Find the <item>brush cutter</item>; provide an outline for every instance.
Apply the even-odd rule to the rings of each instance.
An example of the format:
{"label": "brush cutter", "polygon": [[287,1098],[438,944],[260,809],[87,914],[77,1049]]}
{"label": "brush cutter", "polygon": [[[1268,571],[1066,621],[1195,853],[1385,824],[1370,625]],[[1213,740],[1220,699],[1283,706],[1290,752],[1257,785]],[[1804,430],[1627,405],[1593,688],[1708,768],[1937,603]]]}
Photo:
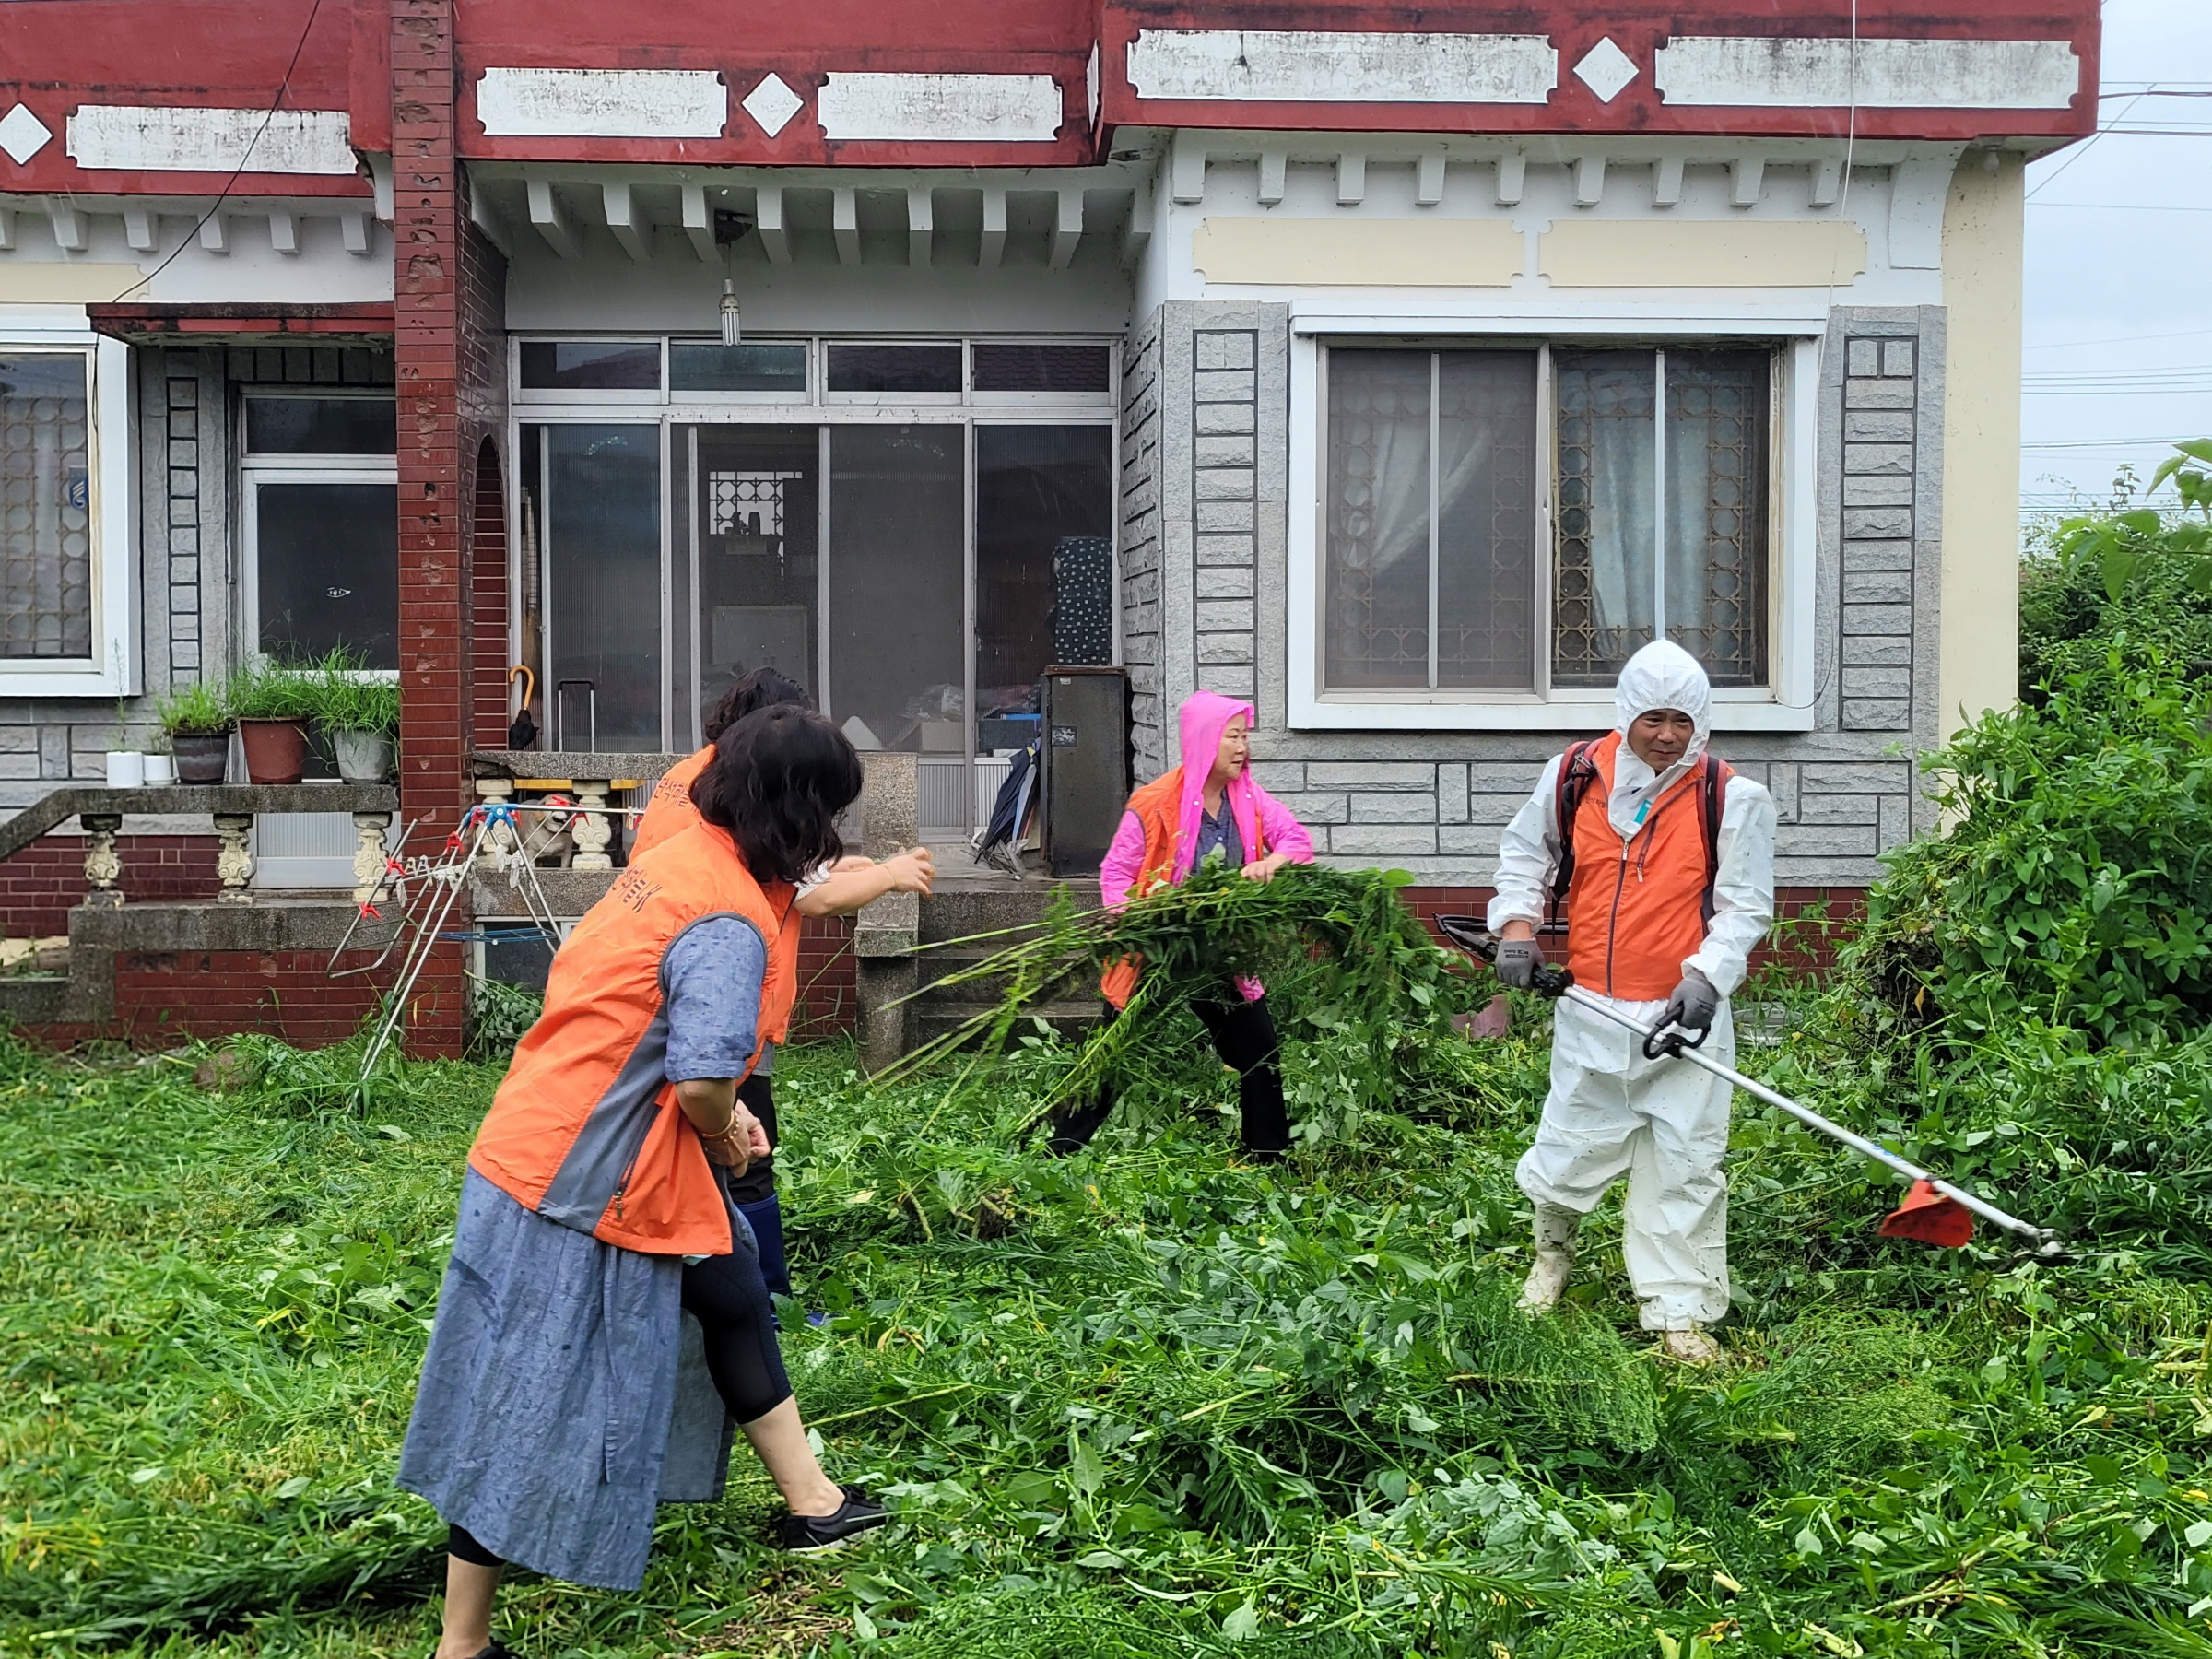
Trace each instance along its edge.
{"label": "brush cutter", "polygon": [[[1547,965],[1538,970],[1534,988],[1541,994],[1567,1001],[1624,1027],[1641,1038],[1645,1058],[1673,1057],[1686,1060],[1794,1117],[1806,1126],[1888,1168],[1912,1182],[1905,1201],[1881,1222],[1880,1234],[1951,1248],[1962,1247],[1972,1237],[1974,1215],[2028,1241],[2038,1257],[2055,1258],[2064,1253],[2058,1234],[2012,1216],[1751,1078],[1698,1052],[1710,1030],[1689,1034],[1646,1025],[1574,984],[1571,971]],[[1434,921],[1450,942],[1486,962],[1494,962],[1498,940],[1474,917],[1440,915]]]}

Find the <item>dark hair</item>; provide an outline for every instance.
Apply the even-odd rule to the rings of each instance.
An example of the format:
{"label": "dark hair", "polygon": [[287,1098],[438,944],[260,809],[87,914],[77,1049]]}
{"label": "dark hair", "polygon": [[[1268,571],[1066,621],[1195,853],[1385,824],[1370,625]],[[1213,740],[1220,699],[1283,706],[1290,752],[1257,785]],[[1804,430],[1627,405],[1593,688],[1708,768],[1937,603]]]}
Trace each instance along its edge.
{"label": "dark hair", "polygon": [[730,726],[716,741],[714,757],[692,786],[692,799],[705,821],[730,831],[750,873],[759,880],[794,883],[843,853],[834,819],[861,793],[864,770],[849,741],[827,718],[809,709],[782,703],[752,712]]}
{"label": "dark hair", "polygon": [[811,697],[803,686],[771,667],[759,667],[747,672],[730,686],[703,717],[702,729],[706,743],[714,744],[732,726],[749,714],[769,707],[791,703],[808,710],[814,707]]}

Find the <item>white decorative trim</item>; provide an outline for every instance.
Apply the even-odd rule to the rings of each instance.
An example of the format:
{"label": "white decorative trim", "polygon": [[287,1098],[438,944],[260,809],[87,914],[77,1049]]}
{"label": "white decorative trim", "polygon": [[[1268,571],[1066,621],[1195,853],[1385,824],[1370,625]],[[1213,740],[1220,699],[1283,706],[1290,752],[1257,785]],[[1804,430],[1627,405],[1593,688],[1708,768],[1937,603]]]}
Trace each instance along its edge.
{"label": "white decorative trim", "polygon": [[[1409,314],[1353,317],[1301,304],[1292,307],[1289,372],[1288,500],[1312,504],[1288,515],[1287,720],[1292,730],[1561,731],[1599,724],[1613,706],[1610,691],[1556,690],[1548,695],[1448,693],[1415,696],[1394,692],[1323,693],[1320,685],[1320,558],[1326,495],[1322,476],[1322,335],[1405,332]],[[1817,453],[1819,327],[1807,320],[1786,348],[1775,452],[1783,458],[1774,525],[1781,543],[1771,619],[1774,686],[1771,689],[1714,691],[1713,724],[1719,730],[1795,732],[1814,730],[1818,561]],[[1784,330],[1744,318],[1559,315],[1546,319],[1448,316],[1429,312],[1418,317],[1422,335],[1568,338],[1606,335],[1769,337]]]}
{"label": "white decorative trim", "polygon": [[742,100],[742,106],[770,137],[774,138],[803,107],[803,100],[781,76],[771,72]]}
{"label": "white decorative trim", "polygon": [[483,70],[477,86],[477,114],[487,135],[668,139],[720,137],[728,120],[728,92],[718,71],[675,69],[491,68]]}
{"label": "white decorative trim", "polygon": [[254,174],[354,175],[358,170],[347,112],[219,108],[198,106],[129,106],[84,104],[65,119],[65,152],[83,169],[151,171],[228,172],[243,167]]}
{"label": "white decorative trim", "polygon": [[1062,123],[1062,97],[1057,80],[1046,75],[900,73],[833,73],[827,76],[817,99],[818,116],[827,139],[846,141],[994,142],[1051,142]]}
{"label": "white decorative trim", "polygon": [[1212,101],[1252,100],[1294,102],[1543,104],[1558,84],[1559,56],[1544,35],[1304,30],[1141,30],[1126,53],[1129,81],[1139,98]]}
{"label": "white decorative trim", "polygon": [[1862,107],[1872,108],[2067,109],[2080,89],[2080,60],[2067,41],[1863,39],[1855,42],[1844,38],[1677,36],[1655,53],[1654,79],[1666,105],[1757,108]]}

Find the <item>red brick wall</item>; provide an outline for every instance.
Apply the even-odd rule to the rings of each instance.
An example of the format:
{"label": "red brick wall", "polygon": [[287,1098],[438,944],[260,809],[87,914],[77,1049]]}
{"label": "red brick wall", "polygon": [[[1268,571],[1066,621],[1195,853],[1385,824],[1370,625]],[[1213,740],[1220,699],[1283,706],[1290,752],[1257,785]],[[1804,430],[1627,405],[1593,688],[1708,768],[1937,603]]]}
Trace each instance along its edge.
{"label": "red brick wall", "polygon": [[[223,952],[126,953],[116,957],[115,1018],[100,1025],[33,1026],[26,1029],[37,1040],[61,1047],[95,1039],[124,1041],[143,1049],[172,1046],[194,1038],[219,1038],[244,1030],[270,1032],[302,1049],[332,1045],[354,1034],[375,1009],[383,975],[332,980],[327,976],[328,952]],[[341,965],[365,966],[373,953],[349,951]]]}
{"label": "red brick wall", "polygon": [[473,622],[472,670],[475,744],[485,748],[505,748],[509,724],[506,674],[510,662],[508,558],[504,497],[498,449],[488,437],[478,447],[475,477],[471,564]]}
{"label": "red brick wall", "polygon": [[857,1025],[857,976],[853,949],[853,922],[849,917],[819,918],[808,917],[804,920],[798,971],[800,992],[794,1018],[794,1039],[810,1039],[852,1033]]}
{"label": "red brick wall", "polygon": [[[23,938],[63,935],[67,932],[67,912],[83,900],[89,888],[83,872],[85,841],[76,836],[49,836],[33,842],[0,865],[0,937]],[[116,848],[123,865],[121,883],[127,900],[210,900],[220,888],[215,871],[217,841],[210,836],[119,836]]]}

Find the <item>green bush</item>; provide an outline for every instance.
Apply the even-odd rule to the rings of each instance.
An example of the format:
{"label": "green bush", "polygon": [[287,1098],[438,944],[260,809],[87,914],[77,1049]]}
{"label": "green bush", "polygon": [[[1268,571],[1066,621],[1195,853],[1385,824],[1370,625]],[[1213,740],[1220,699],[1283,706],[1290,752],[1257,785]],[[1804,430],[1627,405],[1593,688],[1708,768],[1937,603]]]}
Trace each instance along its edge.
{"label": "green bush", "polygon": [[1889,996],[1963,1019],[1982,1032],[2025,1018],[2138,1046],[2185,1034],[2212,1018],[2212,687],[2191,679],[2159,651],[2123,639],[2106,647],[2099,665],[2066,675],[2038,705],[1986,715],[1928,760],[1951,831],[1914,842],[1890,856],[1891,875],[1873,890],[1862,952]]}
{"label": "green bush", "polygon": [[239,668],[227,682],[223,697],[233,716],[241,720],[306,720],[314,717],[316,679],[312,672],[286,667],[265,659],[255,659]]}
{"label": "green bush", "polygon": [[219,688],[203,680],[157,699],[157,717],[163,730],[171,735],[219,735],[229,731],[232,717]]}
{"label": "green bush", "polygon": [[396,681],[371,677],[361,655],[340,647],[303,671],[311,677],[309,699],[312,716],[328,731],[363,731],[388,737],[395,736],[399,728],[401,693]]}

